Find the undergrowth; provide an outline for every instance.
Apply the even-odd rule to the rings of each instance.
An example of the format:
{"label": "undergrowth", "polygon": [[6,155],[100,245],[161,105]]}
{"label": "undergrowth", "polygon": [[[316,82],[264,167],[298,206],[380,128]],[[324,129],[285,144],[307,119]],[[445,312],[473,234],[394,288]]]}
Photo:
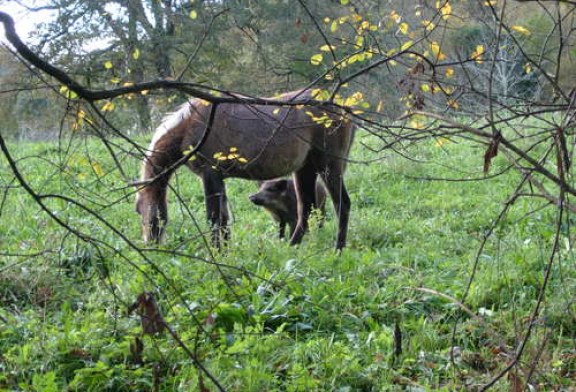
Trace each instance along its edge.
{"label": "undergrowth", "polygon": [[[0,168],[1,201],[0,250],[0,390],[53,391],[160,391],[217,390],[205,372],[198,370],[194,356],[227,391],[466,391],[480,388],[508,364],[525,335],[546,272],[556,225],[556,210],[535,199],[518,198],[491,232],[495,220],[513,195],[520,177],[501,156],[493,162],[492,176],[482,175],[482,149],[469,143],[427,141],[410,149],[410,161],[395,152],[372,153],[361,143],[376,143],[371,137],[358,135],[352,160],[378,159],[368,164],[350,163],[346,179],[353,204],[348,245],[340,255],[332,251],[337,223],[331,210],[324,228],[313,224],[302,245],[293,248],[277,238],[277,228],[268,215],[251,204],[246,197],[257,189],[254,183],[238,180],[227,181],[233,216],[232,239],[221,253],[208,248],[202,191],[198,179],[183,170],[176,177],[170,197],[170,220],[166,242],[158,247],[143,247],[131,189],[104,148],[97,140],[76,138],[64,148],[55,144],[22,144],[9,146],[23,175],[41,198],[36,201],[20,187],[3,158]],[[517,380],[528,380],[541,390],[571,390],[576,375],[575,265],[567,228],[561,235],[561,251],[554,263],[542,308],[521,362],[492,389],[507,392]],[[193,355],[187,354],[166,329],[143,335],[143,321],[129,309],[143,292],[154,296],[165,322]],[[139,162],[128,152],[118,152],[127,176],[137,176]]]}

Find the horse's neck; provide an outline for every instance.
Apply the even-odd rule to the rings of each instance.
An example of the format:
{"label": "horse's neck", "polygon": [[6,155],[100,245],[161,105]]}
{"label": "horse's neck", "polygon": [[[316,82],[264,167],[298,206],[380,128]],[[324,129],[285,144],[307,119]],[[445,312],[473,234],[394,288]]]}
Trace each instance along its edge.
{"label": "horse's neck", "polygon": [[146,157],[144,160],[142,170],[142,179],[152,179],[160,176],[164,177],[161,183],[166,185],[171,175],[182,162],[183,156],[180,151],[180,147],[176,140],[172,140],[170,145],[160,143],[156,143],[156,146],[148,152]]}

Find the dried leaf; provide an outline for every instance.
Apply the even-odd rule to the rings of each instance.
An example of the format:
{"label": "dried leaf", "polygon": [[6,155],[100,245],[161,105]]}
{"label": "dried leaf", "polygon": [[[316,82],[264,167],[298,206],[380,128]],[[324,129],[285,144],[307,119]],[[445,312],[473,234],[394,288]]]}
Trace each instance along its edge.
{"label": "dried leaf", "polygon": [[129,307],[128,312],[129,314],[136,310],[141,319],[141,323],[144,334],[153,335],[160,333],[166,328],[166,324],[161,314],[153,294],[149,292],[145,292],[138,295],[136,302]]}
{"label": "dried leaf", "polygon": [[498,152],[499,145],[502,137],[498,131],[493,137],[484,155],[484,173],[488,173],[490,168],[492,159],[497,156]]}

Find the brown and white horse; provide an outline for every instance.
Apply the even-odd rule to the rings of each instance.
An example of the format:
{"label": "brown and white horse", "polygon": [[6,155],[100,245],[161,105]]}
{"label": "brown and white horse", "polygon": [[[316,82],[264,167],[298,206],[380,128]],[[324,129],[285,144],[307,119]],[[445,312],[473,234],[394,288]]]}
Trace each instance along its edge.
{"label": "brown and white horse", "polygon": [[[329,106],[316,105],[298,106],[258,105],[238,103],[220,103],[214,109],[210,103],[197,99],[192,99],[163,121],[156,131],[143,162],[135,210],[142,216],[143,237],[145,241],[159,241],[164,233],[164,228],[168,220],[167,207],[167,189],[171,174],[184,159],[187,167],[203,179],[207,217],[212,226],[213,244],[218,247],[229,237],[227,199],[223,179],[233,177],[255,180],[267,180],[284,176],[294,173],[294,177],[298,206],[298,221],[290,242],[295,245],[300,242],[308,226],[308,220],[315,197],[316,177],[320,175],[328,190],[339,220],[336,249],[345,247],[350,207],[351,203],[343,179],[346,163],[354,133],[354,125]],[[296,98],[300,100],[310,98],[309,91],[296,91],[282,95],[281,99],[289,102]],[[190,155],[193,148],[197,148],[196,154]]]}

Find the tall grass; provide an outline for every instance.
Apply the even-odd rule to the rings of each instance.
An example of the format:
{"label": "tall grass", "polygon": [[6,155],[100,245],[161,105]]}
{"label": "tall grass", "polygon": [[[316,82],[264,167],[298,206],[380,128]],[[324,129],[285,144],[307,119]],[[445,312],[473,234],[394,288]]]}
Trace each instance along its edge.
{"label": "tall grass", "polygon": [[[290,391],[471,390],[488,381],[509,362],[527,327],[545,272],[555,230],[556,211],[538,199],[518,198],[481,246],[521,179],[502,157],[495,160],[490,177],[482,174],[483,150],[469,142],[429,141],[409,149],[411,160],[391,151],[376,154],[363,145],[375,146],[375,139],[359,134],[346,178],[353,205],[348,246],[340,255],[332,251],[336,228],[333,212],[322,229],[313,225],[301,246],[291,247],[277,239],[276,224],[246,198],[257,186],[249,181],[227,181],[233,215],[232,240],[220,254],[207,247],[202,191],[198,179],[183,170],[176,176],[170,198],[170,218],[166,243],[157,248],[146,248],[140,241],[138,217],[133,211],[133,189],[124,187],[125,180],[106,149],[98,140],[76,138],[63,143],[16,144],[9,146],[23,175],[60,224],[47,214],[19,185],[3,159],[0,168],[2,195],[0,234],[0,389],[111,391],[215,389],[166,331],[158,336],[143,336],[138,315],[126,311],[142,291],[155,295],[165,320],[227,391]],[[552,266],[552,280],[547,289],[543,311],[514,377],[524,380],[534,367],[531,382],[543,389],[570,388],[576,369],[574,302],[576,275],[566,230],[559,259]],[[112,141],[127,178],[138,174],[139,157],[119,141]],[[498,382],[493,390],[510,390],[511,377]]]}

